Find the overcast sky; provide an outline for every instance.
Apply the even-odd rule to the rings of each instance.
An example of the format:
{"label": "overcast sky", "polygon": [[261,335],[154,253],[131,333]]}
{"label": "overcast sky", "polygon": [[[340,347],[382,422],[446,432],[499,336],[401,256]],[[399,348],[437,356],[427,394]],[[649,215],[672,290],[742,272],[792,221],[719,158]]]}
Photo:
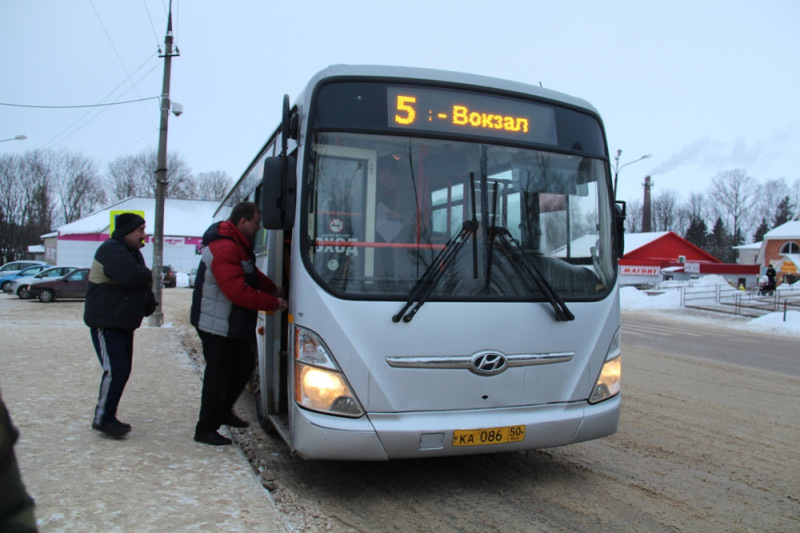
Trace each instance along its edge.
{"label": "overcast sky", "polygon": [[[181,54],[172,60],[171,97],[185,108],[182,117],[170,116],[168,148],[182,155],[194,173],[221,170],[238,179],[278,122],[283,93],[293,99],[313,74],[333,63],[419,66],[469,72],[537,84],[589,100],[604,117],[610,154],[622,149],[620,166],[651,153],[651,158],[628,165],[619,174],[620,199],[641,199],[643,176],[653,175],[654,193],[671,188],[686,198],[689,192],[705,192],[714,174],[739,167],[760,181],[785,177],[790,184],[800,177],[796,161],[800,152],[800,107],[796,99],[800,82],[800,2],[793,0],[656,1],[408,0],[403,2],[299,0],[280,2],[261,0],[173,0],[174,37]],[[159,107],[164,62],[157,53],[164,40],[168,0],[1,0],[0,13],[0,103],[34,106],[72,106],[151,98],[142,102],[108,107],[59,109],[0,105],[0,140],[27,134],[27,141],[0,142],[0,153],[24,152],[36,148],[69,149],[98,160],[101,173],[114,158],[157,148]]]}

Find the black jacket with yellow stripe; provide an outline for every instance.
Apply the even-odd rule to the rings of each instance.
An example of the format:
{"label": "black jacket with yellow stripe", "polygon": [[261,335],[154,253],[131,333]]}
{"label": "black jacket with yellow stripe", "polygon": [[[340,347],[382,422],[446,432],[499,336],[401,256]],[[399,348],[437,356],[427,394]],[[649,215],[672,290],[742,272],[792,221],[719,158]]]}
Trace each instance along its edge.
{"label": "black jacket with yellow stripe", "polygon": [[141,252],[130,248],[120,239],[112,237],[103,242],[97,250],[90,271],[84,314],[84,322],[90,327],[134,330],[140,326],[144,316],[146,295],[152,284],[152,273],[146,266]]}

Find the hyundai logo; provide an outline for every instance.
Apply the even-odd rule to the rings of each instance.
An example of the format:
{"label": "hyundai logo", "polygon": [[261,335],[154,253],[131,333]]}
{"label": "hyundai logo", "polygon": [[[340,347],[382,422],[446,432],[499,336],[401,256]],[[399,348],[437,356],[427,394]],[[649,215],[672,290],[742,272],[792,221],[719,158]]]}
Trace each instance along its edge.
{"label": "hyundai logo", "polygon": [[508,367],[507,358],[503,354],[492,352],[479,352],[472,357],[470,371],[476,374],[485,376],[498,374],[504,371]]}

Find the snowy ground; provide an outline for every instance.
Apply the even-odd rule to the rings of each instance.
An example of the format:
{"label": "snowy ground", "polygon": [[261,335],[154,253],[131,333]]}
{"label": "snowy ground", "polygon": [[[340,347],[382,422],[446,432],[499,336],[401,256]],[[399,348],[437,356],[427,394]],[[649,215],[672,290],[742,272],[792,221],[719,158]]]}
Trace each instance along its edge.
{"label": "snowy ground", "polygon": [[[621,306],[623,311],[648,310],[681,310],[681,290],[685,291],[687,296],[693,293],[700,293],[711,294],[710,289],[718,285],[722,294],[732,295],[737,292],[723,277],[714,275],[704,277],[690,282],[669,282],[661,284],[658,291],[648,291],[651,293],[664,291],[660,294],[653,294],[631,287],[623,287],[620,291]],[[784,316],[783,312],[771,313],[758,318],[737,322],[736,327],[764,331],[771,331],[787,335],[795,335],[800,336],[800,311],[788,310]],[[790,285],[782,285],[778,292],[779,296],[791,296],[796,300],[800,295],[800,281]],[[696,321],[696,317],[692,317],[691,321]]]}

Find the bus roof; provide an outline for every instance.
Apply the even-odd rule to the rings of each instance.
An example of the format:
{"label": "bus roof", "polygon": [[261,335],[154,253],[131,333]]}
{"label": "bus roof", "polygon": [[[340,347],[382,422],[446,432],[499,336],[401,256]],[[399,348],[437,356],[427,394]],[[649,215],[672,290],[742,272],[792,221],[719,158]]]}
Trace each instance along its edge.
{"label": "bus roof", "polygon": [[586,100],[553,90],[537,86],[495,77],[452,71],[424,68],[382,65],[358,65],[339,64],[329,66],[316,74],[307,85],[308,89],[314,87],[320,80],[331,77],[361,77],[370,76],[405,79],[410,81],[417,80],[428,80],[451,84],[482,87],[526,95],[531,95],[585,109],[599,116],[597,109]]}

